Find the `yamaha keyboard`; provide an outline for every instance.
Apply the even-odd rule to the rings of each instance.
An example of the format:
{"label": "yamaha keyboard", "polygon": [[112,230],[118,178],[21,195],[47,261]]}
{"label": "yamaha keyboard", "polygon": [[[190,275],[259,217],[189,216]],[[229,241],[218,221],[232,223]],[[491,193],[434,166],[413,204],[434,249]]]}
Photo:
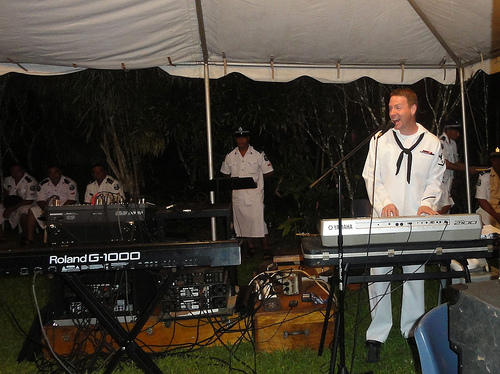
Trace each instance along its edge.
{"label": "yamaha keyboard", "polygon": [[0,275],[29,275],[35,272],[46,273],[75,273],[93,271],[145,269],[156,269],[193,266],[202,266],[219,267],[232,266],[241,264],[240,248],[237,241],[203,242],[173,243],[123,244],[117,245],[110,243],[103,245],[77,245],[64,247],[50,248],[18,249],[14,251],[0,251]]}
{"label": "yamaha keyboard", "polygon": [[[343,246],[358,246],[370,244],[383,244],[425,242],[441,242],[480,239],[482,227],[481,217],[477,214],[456,214],[452,215],[437,215],[360,218],[348,218],[342,219]],[[338,247],[339,224],[337,219],[325,219],[320,221],[320,234],[323,247]]]}
{"label": "yamaha keyboard", "polygon": [[[491,258],[497,255],[496,239],[478,239],[474,240],[440,241],[410,242],[348,246],[343,248],[342,261],[346,263],[357,265],[370,265],[387,266],[411,264],[444,262],[454,260],[460,261],[470,258]],[[302,237],[301,246],[304,265],[313,267],[339,265],[341,257],[337,247],[328,247],[323,245],[319,236]]]}

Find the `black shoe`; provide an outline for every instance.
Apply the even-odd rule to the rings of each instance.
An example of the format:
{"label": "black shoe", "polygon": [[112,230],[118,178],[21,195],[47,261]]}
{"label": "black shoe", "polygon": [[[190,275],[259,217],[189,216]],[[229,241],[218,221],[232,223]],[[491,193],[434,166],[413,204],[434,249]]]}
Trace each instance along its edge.
{"label": "black shoe", "polygon": [[366,362],[369,363],[378,363],[380,359],[380,351],[382,343],[377,341],[371,340],[366,341],[366,343],[368,349],[368,353]]}
{"label": "black shoe", "polygon": [[406,338],[407,343],[410,349],[413,359],[416,364],[416,365],[420,366],[420,357],[417,344],[416,345],[416,341],[414,337],[408,337],[410,338]]}
{"label": "black shoe", "polygon": [[416,341],[414,337],[408,337],[407,339],[406,337],[407,344],[411,347],[416,347]]}

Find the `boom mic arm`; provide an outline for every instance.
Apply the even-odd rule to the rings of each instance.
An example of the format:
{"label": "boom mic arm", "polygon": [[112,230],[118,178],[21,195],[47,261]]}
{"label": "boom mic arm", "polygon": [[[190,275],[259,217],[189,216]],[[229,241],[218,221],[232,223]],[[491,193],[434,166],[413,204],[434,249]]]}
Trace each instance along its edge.
{"label": "boom mic arm", "polygon": [[383,135],[388,131],[392,129],[395,125],[393,121],[391,120],[387,122],[387,123],[384,127],[380,129],[381,133],[380,131],[378,135],[377,134],[377,139],[381,137]]}
{"label": "boom mic arm", "polygon": [[367,143],[368,143],[373,136],[377,136],[377,139],[395,126],[394,122],[390,121],[383,127],[380,127],[368,137],[366,138],[360,143],[348,154],[341,159],[331,168],[326,172],[319,178],[308,187],[313,188],[317,184],[336,168],[339,165],[349,158]]}

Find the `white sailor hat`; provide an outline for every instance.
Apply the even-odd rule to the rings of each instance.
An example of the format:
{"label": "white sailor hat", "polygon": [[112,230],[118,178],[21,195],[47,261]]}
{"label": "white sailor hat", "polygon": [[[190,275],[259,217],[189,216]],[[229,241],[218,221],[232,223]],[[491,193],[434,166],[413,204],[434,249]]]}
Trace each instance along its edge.
{"label": "white sailor hat", "polygon": [[451,129],[460,130],[462,127],[462,123],[460,120],[454,119],[446,122],[445,121],[444,128],[445,129]]}
{"label": "white sailor hat", "polygon": [[235,136],[238,137],[245,137],[250,136],[250,131],[244,129],[240,126],[234,133]]}

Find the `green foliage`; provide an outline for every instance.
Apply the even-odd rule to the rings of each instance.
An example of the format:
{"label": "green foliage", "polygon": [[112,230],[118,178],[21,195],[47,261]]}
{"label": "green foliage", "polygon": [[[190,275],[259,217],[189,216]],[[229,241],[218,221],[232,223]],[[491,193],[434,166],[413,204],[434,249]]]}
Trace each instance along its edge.
{"label": "green foliage", "polygon": [[305,220],[302,218],[288,218],[287,220],[278,226],[278,230],[283,230],[282,236],[286,236],[291,233],[295,235],[300,232],[299,231],[298,227],[298,223],[302,222]]}
{"label": "green foliage", "polygon": [[[23,162],[34,176],[40,179],[45,176],[45,163],[53,162],[61,163],[66,174],[78,182],[82,190],[89,179],[89,168],[92,163],[105,160],[111,166],[111,173],[127,185],[130,192],[154,197],[158,202],[188,200],[201,193],[198,182],[209,178],[208,140],[204,84],[203,80],[172,77],[158,68],[134,71],[100,71],[90,70],[58,77],[34,77],[12,74],[0,78],[0,161],[5,164],[14,161]],[[210,82],[210,104],[213,169],[215,178],[226,153],[235,147],[232,132],[240,125],[252,130],[251,145],[265,151],[275,168],[275,178],[266,185],[266,203],[268,220],[288,232],[314,231],[315,219],[337,213],[337,193],[332,175],[310,190],[308,186],[387,120],[387,95],[394,86],[382,85],[366,77],[348,84],[323,84],[305,76],[288,83],[255,82],[239,74],[233,74]],[[486,126],[490,120],[492,110],[488,100],[489,90],[487,75],[479,73],[466,84],[471,109],[467,113],[472,135],[469,139],[469,149],[478,163],[485,162],[488,149],[495,140],[494,132]],[[418,119],[433,130],[438,131],[445,116],[457,112],[458,85],[445,87],[430,79],[412,85],[420,97]],[[367,151],[366,147],[341,165],[344,188],[341,192],[347,209],[350,200],[364,195],[364,185],[360,175]]]}

